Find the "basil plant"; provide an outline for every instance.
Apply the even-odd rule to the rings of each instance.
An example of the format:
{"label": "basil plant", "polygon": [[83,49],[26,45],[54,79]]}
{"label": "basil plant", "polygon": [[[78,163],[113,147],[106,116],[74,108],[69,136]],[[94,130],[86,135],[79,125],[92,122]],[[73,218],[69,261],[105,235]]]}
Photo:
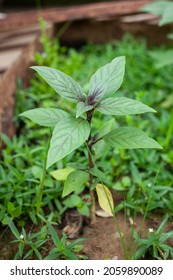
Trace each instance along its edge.
{"label": "basil plant", "polygon": [[62,196],[64,197],[79,189],[84,185],[90,189],[91,209],[90,215],[92,223],[95,223],[95,193],[97,194],[100,207],[110,215],[113,215],[113,207],[114,209],[113,199],[109,188],[104,185],[104,179],[99,171],[96,167],[95,158],[95,146],[104,143],[108,146],[119,149],[138,149],[145,148],[154,149],[152,148],[160,149],[161,147],[155,140],[151,138],[144,132],[138,128],[134,127],[121,127],[115,128],[115,125],[105,124],[97,133],[93,132],[93,117],[96,110],[101,114],[115,116],[141,114],[148,112],[155,112],[155,110],[144,104],[136,100],[124,97],[116,97],[115,93],[120,87],[123,81],[125,69],[125,57],[121,56],[114,59],[109,63],[97,70],[92,76],[89,82],[89,89],[87,95],[83,90],[81,86],[71,77],[60,71],[49,67],[39,66],[31,67],[61,96],[65,99],[76,104],[76,114],[67,112],[61,108],[37,108],[23,112],[20,116],[25,117],[38,124],[43,126],[52,127],[52,133],[46,161],[46,167],[47,169],[57,162],[61,160],[85,143],[87,147],[88,167],[84,170],[76,170],[72,168],[65,168],[57,171],[57,179],[65,181]]}

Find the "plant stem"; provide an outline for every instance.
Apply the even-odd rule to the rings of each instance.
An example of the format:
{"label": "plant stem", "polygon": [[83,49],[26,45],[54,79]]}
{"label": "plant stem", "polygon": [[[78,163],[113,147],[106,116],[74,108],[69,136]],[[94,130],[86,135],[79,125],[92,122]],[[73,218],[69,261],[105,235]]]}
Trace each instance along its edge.
{"label": "plant stem", "polygon": [[[94,225],[96,223],[95,210],[95,199],[94,190],[92,189],[93,185],[93,175],[89,172],[89,184],[91,200],[91,206],[90,211],[91,221],[91,225]],[[86,143],[88,150],[88,154],[89,170],[92,169],[94,166],[94,162],[92,156],[92,145],[93,147],[91,132]],[[93,113],[94,111],[92,110],[87,112],[87,119],[89,123],[90,124],[91,124]]]}
{"label": "plant stem", "polygon": [[37,213],[39,213],[41,208],[42,199],[43,195],[44,185],[46,174],[46,167],[47,159],[50,143],[50,136],[48,142],[46,152],[46,154],[44,162],[43,171],[42,178],[40,182],[40,184],[37,189],[36,194],[36,205]]}

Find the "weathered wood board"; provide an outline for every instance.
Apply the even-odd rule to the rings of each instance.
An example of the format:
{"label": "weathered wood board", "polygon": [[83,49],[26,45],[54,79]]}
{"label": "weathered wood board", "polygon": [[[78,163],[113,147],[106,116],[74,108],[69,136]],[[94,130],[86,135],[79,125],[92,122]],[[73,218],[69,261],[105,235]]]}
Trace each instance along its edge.
{"label": "weathered wood board", "polygon": [[[21,29],[20,30],[16,29],[12,31],[0,32],[0,131],[2,131],[10,136],[12,136],[14,132],[13,119],[14,107],[15,101],[16,83],[18,78],[23,79],[23,82],[28,77],[29,67],[34,60],[34,52],[40,48],[39,38],[40,36],[40,30],[37,24],[37,26]],[[49,25],[48,29],[52,29],[53,25]]]}
{"label": "weathered wood board", "polygon": [[0,26],[3,30],[11,28],[10,29],[23,26],[27,26],[35,24],[38,22],[38,18],[43,18],[47,21],[54,22],[54,23],[61,22],[81,20],[90,19],[95,19],[109,17],[109,18],[113,17],[120,15],[130,14],[139,12],[140,8],[148,3],[154,0],[133,0],[129,1],[123,1],[117,2],[117,1],[97,3],[80,5],[78,6],[52,8],[40,10],[22,11],[24,12],[8,13],[5,18],[0,21]]}

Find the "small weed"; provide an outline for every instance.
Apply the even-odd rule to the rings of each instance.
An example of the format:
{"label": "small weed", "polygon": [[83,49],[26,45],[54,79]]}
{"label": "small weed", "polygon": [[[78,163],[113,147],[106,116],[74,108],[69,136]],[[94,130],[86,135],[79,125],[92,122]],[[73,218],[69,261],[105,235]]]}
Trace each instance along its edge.
{"label": "small weed", "polygon": [[40,252],[41,249],[44,249],[43,245],[48,241],[46,228],[44,227],[43,226],[40,232],[34,234],[30,233],[27,235],[25,230],[26,229],[22,228],[22,232],[20,234],[13,222],[13,221],[8,218],[7,221],[8,221],[8,225],[10,228],[13,234],[16,238],[17,239],[11,242],[16,243],[18,243],[18,250],[15,256],[14,255],[14,259],[26,259],[33,258],[33,256],[34,256],[41,260],[42,258],[42,256]]}
{"label": "small weed", "polygon": [[[60,239],[57,233],[49,221],[45,224],[47,225],[43,225],[39,231],[35,233],[29,232],[28,235],[23,227],[21,233],[20,233],[11,219],[7,218],[8,225],[16,239],[11,243],[18,243],[18,249],[13,259],[31,259],[35,258],[41,260],[43,259],[41,255],[48,255],[44,258],[47,260],[57,259],[58,260],[69,260],[88,259],[85,255],[80,254],[80,252],[83,248],[82,243],[86,240],[85,238],[77,239],[72,242],[68,242],[65,234],[64,233],[61,239]],[[56,248],[51,249],[46,245],[52,240]],[[48,221],[51,218],[49,217]]]}
{"label": "small weed", "polygon": [[147,239],[141,239],[139,234],[135,231],[134,234],[135,242],[137,247],[133,256],[132,255],[132,259],[150,259],[165,260],[169,258],[173,259],[173,248],[165,243],[165,241],[169,239],[173,239],[173,231],[164,233],[163,231],[166,224],[168,220],[168,215],[166,215],[159,227],[155,232],[153,228],[149,228]]}
{"label": "small weed", "polygon": [[72,260],[87,259],[86,256],[82,255],[79,254],[83,247],[81,244],[87,239],[83,238],[77,239],[75,241],[71,242],[67,242],[67,238],[65,234],[64,233],[61,239],[60,239],[52,225],[49,222],[48,224],[48,228],[52,238],[53,242],[55,246],[49,253],[45,259],[48,260],[60,259],[65,260]]}

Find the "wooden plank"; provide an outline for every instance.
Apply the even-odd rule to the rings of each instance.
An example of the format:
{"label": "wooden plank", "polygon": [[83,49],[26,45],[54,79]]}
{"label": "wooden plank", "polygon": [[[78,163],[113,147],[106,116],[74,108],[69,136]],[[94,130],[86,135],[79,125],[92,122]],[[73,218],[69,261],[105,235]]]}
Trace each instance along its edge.
{"label": "wooden plank", "polygon": [[132,0],[132,1],[108,2],[96,3],[84,5],[77,6],[53,8],[38,10],[27,11],[15,13],[8,13],[6,17],[0,21],[0,31],[10,29],[23,26],[21,27],[32,25],[38,23],[38,19],[41,17],[50,22],[59,23],[69,21],[82,20],[89,19],[93,19],[101,17],[113,17],[118,16],[124,14],[129,14],[139,12],[140,8],[145,5],[153,1],[154,0],[140,0],[136,1]]}
{"label": "wooden plank", "polygon": [[20,57],[21,53],[21,48],[13,48],[13,49],[9,51],[10,50],[6,50],[0,51],[0,71],[1,73],[5,71],[6,69],[10,68],[11,65]]}
{"label": "wooden plank", "polygon": [[154,21],[158,24],[159,22],[158,17],[156,15],[145,13],[141,13],[139,14],[124,16],[121,17],[120,21],[126,23],[133,23],[140,22],[138,23],[144,22],[149,23],[154,20],[156,20]]}
{"label": "wooden plank", "polygon": [[[9,40],[2,40],[4,41],[0,43],[0,56],[1,54],[1,50],[4,49],[6,50],[10,48],[14,48],[24,46],[29,43],[33,40],[34,40],[36,34],[35,33],[29,34],[26,33],[21,36],[20,34],[20,36],[16,34],[15,38],[14,36],[13,36],[9,38],[7,39]],[[0,64],[1,66],[1,62],[0,60]]]}
{"label": "wooden plank", "polygon": [[[12,48],[8,49],[8,44],[4,49],[0,51],[0,59],[1,71],[3,71],[3,66],[6,71],[0,75],[0,132],[2,131],[11,137],[14,133],[14,128],[12,120],[13,119],[15,99],[16,87],[16,82],[19,77],[25,83],[30,78],[30,74],[29,67],[34,61],[34,53],[40,49],[40,44],[39,39],[41,34],[37,32],[32,37],[30,32],[28,38],[28,40],[25,36],[26,43],[23,47],[23,41],[19,48]],[[49,34],[53,33],[53,25],[48,25],[48,32]]]}

